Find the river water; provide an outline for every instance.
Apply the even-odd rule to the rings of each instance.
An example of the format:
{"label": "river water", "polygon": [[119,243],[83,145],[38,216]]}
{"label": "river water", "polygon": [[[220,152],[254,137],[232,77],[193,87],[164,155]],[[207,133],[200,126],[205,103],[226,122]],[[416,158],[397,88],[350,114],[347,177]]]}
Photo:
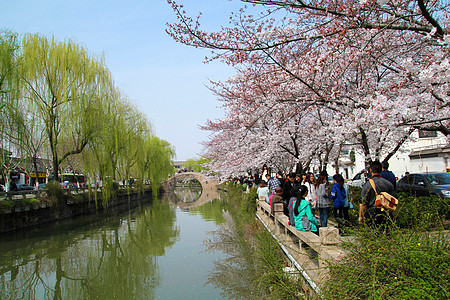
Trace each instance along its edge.
{"label": "river water", "polygon": [[207,246],[205,242],[224,220],[222,213],[225,209],[225,204],[219,200],[211,201],[201,206],[179,209],[177,203],[192,202],[192,197],[198,197],[199,191],[178,192],[170,197],[175,201],[159,200],[130,211],[119,213],[81,217],[59,223],[44,226],[23,232],[0,237],[0,299],[228,299],[219,288],[208,282],[216,263],[227,257],[222,251],[206,251]]}

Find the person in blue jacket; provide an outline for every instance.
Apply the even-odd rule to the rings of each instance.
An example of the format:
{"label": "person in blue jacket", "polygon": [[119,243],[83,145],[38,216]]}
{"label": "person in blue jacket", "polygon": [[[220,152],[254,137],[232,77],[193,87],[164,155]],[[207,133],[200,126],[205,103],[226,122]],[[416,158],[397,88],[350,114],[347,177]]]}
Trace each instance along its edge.
{"label": "person in blue jacket", "polygon": [[333,177],[333,184],[330,197],[333,201],[333,206],[334,216],[336,220],[339,224],[342,223],[342,219],[343,209],[345,205],[346,191],[345,193],[344,184],[344,178],[339,174],[335,174]]}
{"label": "person in blue jacket", "polygon": [[380,174],[381,178],[383,178],[391,182],[394,188],[395,191],[396,189],[396,181],[397,183],[396,177],[394,174],[394,173],[389,170],[388,171],[389,165],[390,164],[386,161],[384,161],[381,163],[382,167],[382,171]]}
{"label": "person in blue jacket", "polygon": [[297,197],[293,205],[293,210],[295,222],[295,226],[297,230],[304,231],[311,231],[317,233],[317,226],[318,222],[317,221],[312,213],[312,209],[311,202],[305,199],[308,192],[308,188],[304,185],[301,185],[297,193]]}

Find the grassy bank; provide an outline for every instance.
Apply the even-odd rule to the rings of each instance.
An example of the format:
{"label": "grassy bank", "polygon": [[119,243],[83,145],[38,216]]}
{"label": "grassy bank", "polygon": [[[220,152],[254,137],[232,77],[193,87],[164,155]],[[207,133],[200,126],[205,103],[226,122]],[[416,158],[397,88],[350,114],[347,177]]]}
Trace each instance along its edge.
{"label": "grassy bank", "polygon": [[287,266],[283,253],[273,238],[255,218],[256,204],[256,191],[254,190],[249,193],[243,193],[241,187],[231,184],[227,186],[227,193],[226,197],[230,206],[230,212],[233,218],[238,237],[241,242],[239,246],[246,250],[245,258],[247,261],[247,265],[251,265],[252,270],[247,277],[250,283],[248,287],[248,299],[302,299],[302,293],[301,284],[295,280],[290,280],[282,269]]}
{"label": "grassy bank", "polygon": [[[358,226],[356,222],[357,204],[351,214],[352,225],[348,233],[353,236],[352,243],[346,243],[342,245],[347,252],[347,256],[343,260],[330,262],[330,275],[327,281],[321,284],[325,299],[450,299],[450,244],[444,228],[449,216],[448,200],[412,197],[399,195],[400,207],[394,223],[390,227],[390,233],[387,235],[363,226]],[[255,219],[256,201],[255,191],[245,194],[239,186],[229,185],[227,198],[231,208],[230,210],[242,243],[248,253],[247,258],[254,266],[254,273],[251,277],[252,286],[248,299],[307,299],[301,288],[301,283],[289,279],[282,270],[287,264],[278,245],[267,231],[263,229]],[[360,199],[360,190],[352,190],[353,199]]]}
{"label": "grassy bank", "polygon": [[355,237],[354,242],[341,245],[347,252],[346,258],[338,262],[330,262],[330,280],[325,284],[323,289],[326,299],[450,299],[450,246],[448,228],[450,216],[450,200],[437,197],[418,197],[405,194],[398,194],[399,205],[394,214],[393,220],[389,220],[389,233],[385,234],[358,224],[357,219],[361,188],[350,188],[355,207],[350,213],[351,228],[347,233]]}

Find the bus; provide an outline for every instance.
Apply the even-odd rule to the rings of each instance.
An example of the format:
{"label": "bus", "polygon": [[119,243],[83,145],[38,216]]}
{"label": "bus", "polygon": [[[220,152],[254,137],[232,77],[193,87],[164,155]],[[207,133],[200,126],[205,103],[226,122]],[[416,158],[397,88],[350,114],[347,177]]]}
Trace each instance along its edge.
{"label": "bus", "polygon": [[77,188],[75,187],[81,188],[85,188],[86,186],[86,180],[84,175],[82,174],[66,173],[62,173],[64,174],[59,175],[59,178],[62,185],[63,183],[64,188]]}

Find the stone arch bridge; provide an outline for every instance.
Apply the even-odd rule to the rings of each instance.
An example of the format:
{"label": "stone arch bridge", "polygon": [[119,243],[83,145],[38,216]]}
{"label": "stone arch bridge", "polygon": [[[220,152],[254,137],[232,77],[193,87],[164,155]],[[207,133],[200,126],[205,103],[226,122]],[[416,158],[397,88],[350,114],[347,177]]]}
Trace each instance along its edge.
{"label": "stone arch bridge", "polygon": [[180,183],[186,180],[193,179],[197,180],[201,185],[202,189],[202,193],[200,197],[196,201],[188,203],[184,202],[178,203],[178,206],[183,209],[187,209],[202,205],[214,199],[219,197],[218,186],[218,182],[200,173],[194,172],[185,172],[181,173],[178,173],[167,180],[161,183],[161,187],[164,192],[173,192],[177,183]]}

